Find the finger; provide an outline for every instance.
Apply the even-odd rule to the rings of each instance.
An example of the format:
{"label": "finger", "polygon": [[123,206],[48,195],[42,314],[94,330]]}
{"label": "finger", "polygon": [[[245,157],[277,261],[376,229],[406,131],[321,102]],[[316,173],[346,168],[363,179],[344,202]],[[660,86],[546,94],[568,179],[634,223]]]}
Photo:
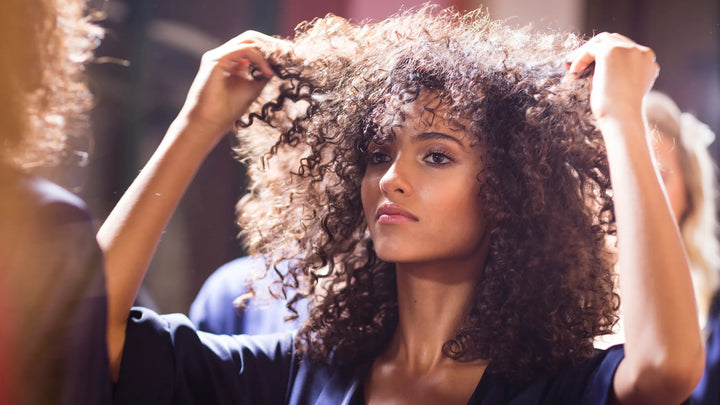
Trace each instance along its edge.
{"label": "finger", "polygon": [[292,42],[287,40],[282,39],[266,35],[259,32],[250,30],[245,32],[226,42],[226,45],[253,44],[264,50],[275,49],[285,52],[291,51]]}
{"label": "finger", "polygon": [[571,54],[570,57],[566,62],[566,68],[568,72],[580,77],[586,77],[592,74],[595,60],[596,60],[600,51],[608,49],[612,47],[637,47],[645,49],[650,49],[641,46],[622,34],[604,32],[595,36]]}
{"label": "finger", "polygon": [[602,33],[603,37],[602,39],[605,41],[614,41],[631,44],[637,44],[633,40],[621,34],[617,33]]}
{"label": "finger", "polygon": [[565,63],[569,74],[579,75],[586,71],[591,64],[595,62],[596,56],[596,48],[590,44],[585,44],[590,46],[584,46],[578,49],[579,52],[577,52],[574,54],[572,59]]}
{"label": "finger", "polygon": [[254,47],[247,50],[247,52],[242,52],[242,54],[249,62],[253,67],[261,72],[268,79],[274,76],[274,72],[264,53],[258,49],[258,48]]}
{"label": "finger", "polygon": [[264,53],[259,50],[256,46],[249,44],[240,44],[231,46],[221,47],[221,54],[217,59],[218,63],[221,64],[226,71],[232,74],[244,74],[248,73],[248,65],[252,65],[258,70],[267,78],[271,78],[274,74],[269,62],[267,60]]}

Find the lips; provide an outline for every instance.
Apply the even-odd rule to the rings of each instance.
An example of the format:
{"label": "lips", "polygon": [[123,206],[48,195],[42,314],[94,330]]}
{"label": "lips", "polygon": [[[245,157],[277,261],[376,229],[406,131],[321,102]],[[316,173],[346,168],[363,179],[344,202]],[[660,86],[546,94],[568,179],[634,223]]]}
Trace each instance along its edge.
{"label": "lips", "polygon": [[408,211],[397,205],[390,203],[384,203],[378,208],[376,217],[378,224],[387,224],[389,225],[406,223],[411,222],[417,222],[419,219]]}

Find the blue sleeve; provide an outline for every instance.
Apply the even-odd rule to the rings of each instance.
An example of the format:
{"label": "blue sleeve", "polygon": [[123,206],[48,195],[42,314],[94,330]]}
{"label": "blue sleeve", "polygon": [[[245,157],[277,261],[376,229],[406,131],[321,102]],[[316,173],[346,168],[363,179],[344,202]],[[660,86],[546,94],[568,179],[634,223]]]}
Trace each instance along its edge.
{"label": "blue sleeve", "polygon": [[612,397],[613,381],[616,369],[624,356],[623,346],[619,345],[605,350],[597,350],[594,356],[586,362],[564,369],[552,376],[548,375],[539,377],[528,384],[523,384],[502,382],[502,378],[495,378],[501,382],[488,378],[491,383],[480,384],[479,388],[478,397],[483,397],[483,404],[507,403],[513,405],[536,404],[550,405],[561,404],[606,405]]}
{"label": "blue sleeve", "polygon": [[293,344],[293,334],[283,334],[260,336],[237,335],[233,336],[215,335],[197,331],[191,322],[185,316],[177,314],[161,316],[147,309],[134,308],[130,315],[118,382],[115,391],[115,404],[141,405],[186,404],[282,404],[286,401],[294,371]]}
{"label": "blue sleeve", "polygon": [[[699,405],[706,405],[711,404],[715,405],[720,404],[720,311],[712,311],[706,326],[709,334],[706,344],[706,364],[704,373],[698,385],[692,395],[693,403]],[[713,306],[720,304],[719,300],[720,296],[716,295],[714,299]]]}
{"label": "blue sleeve", "polygon": [[591,363],[592,371],[590,374],[583,398],[581,404],[594,405],[602,405],[610,403],[609,401],[613,396],[613,381],[617,368],[624,357],[624,346],[618,345],[601,352]]}

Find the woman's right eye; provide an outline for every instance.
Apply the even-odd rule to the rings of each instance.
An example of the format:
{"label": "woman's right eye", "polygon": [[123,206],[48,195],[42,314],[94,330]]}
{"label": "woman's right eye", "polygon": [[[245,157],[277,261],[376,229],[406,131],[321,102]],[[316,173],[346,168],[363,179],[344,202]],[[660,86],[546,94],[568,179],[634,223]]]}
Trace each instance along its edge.
{"label": "woman's right eye", "polygon": [[390,162],[391,161],[391,157],[386,153],[384,153],[380,151],[371,151],[369,155],[368,163],[373,165],[377,165]]}

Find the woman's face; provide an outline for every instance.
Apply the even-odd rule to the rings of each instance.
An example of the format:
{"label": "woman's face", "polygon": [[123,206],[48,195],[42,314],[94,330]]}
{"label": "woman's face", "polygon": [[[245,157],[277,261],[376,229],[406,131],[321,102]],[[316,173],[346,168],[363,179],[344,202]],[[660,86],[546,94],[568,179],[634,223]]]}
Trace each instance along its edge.
{"label": "woman's face", "polygon": [[678,222],[683,218],[688,206],[687,192],[683,177],[682,167],[680,163],[679,150],[672,137],[661,134],[655,138],[654,145],[656,158],[661,176],[666,189],[673,214]]}
{"label": "woman's face", "polygon": [[[471,145],[471,136],[465,132],[449,129],[445,121],[440,118],[440,112],[429,126],[418,119],[418,111],[411,111],[407,116],[404,126],[396,131],[396,139],[383,145],[371,144],[368,149],[368,163],[362,184],[361,193],[364,211],[376,253],[384,261],[396,263],[413,263],[449,260],[483,260],[481,246],[486,226],[481,211],[481,201],[478,195],[480,184],[477,177],[482,168],[480,147]],[[415,110],[421,107],[410,107]]]}

